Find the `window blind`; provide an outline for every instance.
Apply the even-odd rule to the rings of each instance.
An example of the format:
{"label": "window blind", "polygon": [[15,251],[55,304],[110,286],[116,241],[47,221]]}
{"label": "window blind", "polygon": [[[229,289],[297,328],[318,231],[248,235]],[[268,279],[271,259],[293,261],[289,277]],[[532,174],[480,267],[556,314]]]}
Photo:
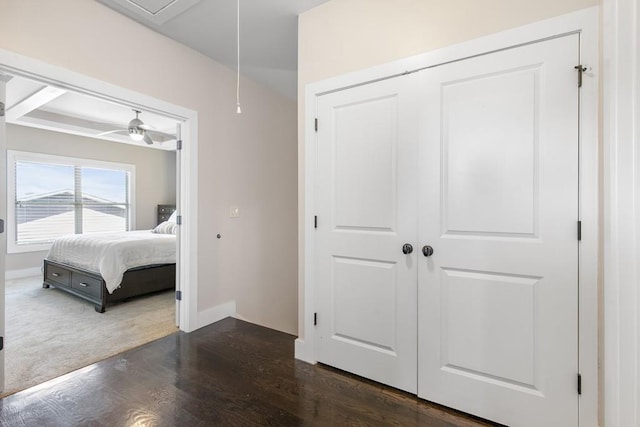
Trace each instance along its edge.
{"label": "window blind", "polygon": [[88,167],[75,165],[59,165],[41,162],[27,161],[15,161],[15,239],[18,245],[36,244],[50,242],[61,235],[111,231],[126,231],[130,229],[129,218],[130,203],[129,198],[129,172],[124,170]]}

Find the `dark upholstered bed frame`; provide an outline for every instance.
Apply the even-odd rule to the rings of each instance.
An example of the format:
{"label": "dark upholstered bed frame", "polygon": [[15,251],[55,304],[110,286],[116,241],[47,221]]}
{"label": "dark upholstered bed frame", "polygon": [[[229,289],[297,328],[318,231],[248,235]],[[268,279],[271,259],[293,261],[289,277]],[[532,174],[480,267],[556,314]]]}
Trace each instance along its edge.
{"label": "dark upholstered bed frame", "polygon": [[96,311],[103,314],[107,304],[142,295],[163,290],[174,288],[176,275],[175,264],[165,264],[133,268],[126,271],[120,286],[111,295],[107,290],[103,278],[98,274],[86,271],[60,263],[44,260],[43,289],[52,286],[93,303]]}

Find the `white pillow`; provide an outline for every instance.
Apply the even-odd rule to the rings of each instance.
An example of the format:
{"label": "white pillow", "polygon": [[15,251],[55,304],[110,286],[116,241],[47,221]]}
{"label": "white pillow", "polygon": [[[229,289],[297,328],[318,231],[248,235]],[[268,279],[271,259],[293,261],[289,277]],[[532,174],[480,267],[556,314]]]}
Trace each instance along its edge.
{"label": "white pillow", "polygon": [[167,221],[168,222],[176,223],[176,219],[177,211],[174,211],[171,215]]}
{"label": "white pillow", "polygon": [[177,229],[177,225],[175,222],[165,221],[156,226],[152,231],[153,233],[162,234],[174,234],[175,236]]}

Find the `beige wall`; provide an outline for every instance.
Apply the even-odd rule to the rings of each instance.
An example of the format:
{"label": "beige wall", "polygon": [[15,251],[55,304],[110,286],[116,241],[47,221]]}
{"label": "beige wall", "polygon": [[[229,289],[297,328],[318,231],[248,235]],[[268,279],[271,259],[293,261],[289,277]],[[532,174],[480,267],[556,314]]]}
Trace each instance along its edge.
{"label": "beige wall", "polygon": [[[236,301],[239,316],[272,328],[295,333],[297,327],[296,184],[296,107],[294,103],[247,79],[241,81],[243,115],[235,115],[235,72],[201,55],[156,33],[94,1],[80,0],[0,0],[0,48],[30,57],[194,110],[198,112],[198,197],[198,264],[198,309],[202,311],[232,300]],[[241,218],[229,219],[229,204],[240,206]],[[223,237],[219,240],[214,237],[218,232]]]}
{"label": "beige wall", "polygon": [[332,0],[299,16],[299,89],[303,88],[308,83],[399,59],[537,21],[599,4],[599,0],[540,0],[534,1],[512,0]]}
{"label": "beige wall", "polygon": [[[12,150],[50,154],[132,164],[136,166],[136,229],[150,229],[156,225],[156,208],[158,204],[174,204],[176,199],[176,157],[174,152],[143,148],[132,145],[105,141],[16,125],[7,125],[7,149]],[[31,252],[29,253],[8,254],[6,260],[7,271],[41,267],[45,252]]]}
{"label": "beige wall", "polygon": [[333,0],[300,15],[299,19],[298,68],[298,176],[299,246],[299,334],[303,334],[304,314],[303,310],[304,284],[304,232],[302,220],[305,216],[304,207],[304,104],[305,88],[307,84],[447,46],[599,4],[599,0],[484,0]]}

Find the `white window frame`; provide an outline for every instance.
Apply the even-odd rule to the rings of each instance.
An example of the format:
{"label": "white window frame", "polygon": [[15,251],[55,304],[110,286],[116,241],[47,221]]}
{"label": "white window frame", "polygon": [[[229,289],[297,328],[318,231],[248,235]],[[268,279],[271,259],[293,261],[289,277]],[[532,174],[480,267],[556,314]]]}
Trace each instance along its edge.
{"label": "white window frame", "polygon": [[16,162],[35,162],[79,167],[121,170],[129,173],[129,199],[128,222],[132,231],[136,229],[135,216],[135,165],[129,164],[63,156],[41,153],[7,150],[7,254],[46,251],[51,247],[51,243],[22,244],[18,245],[16,241],[16,193],[15,170]]}

